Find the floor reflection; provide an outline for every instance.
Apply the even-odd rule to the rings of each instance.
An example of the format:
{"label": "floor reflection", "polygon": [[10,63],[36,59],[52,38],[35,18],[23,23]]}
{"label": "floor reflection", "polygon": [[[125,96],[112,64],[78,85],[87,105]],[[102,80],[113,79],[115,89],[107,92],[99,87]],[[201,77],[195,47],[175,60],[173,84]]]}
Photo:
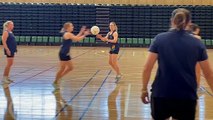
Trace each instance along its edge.
{"label": "floor reflection", "polygon": [[[151,120],[151,115],[150,104],[146,105],[142,103],[140,99],[141,89],[141,76],[142,64],[145,62],[143,58],[147,56],[147,49],[135,48],[122,48],[121,52],[125,51],[119,61],[119,64],[122,69],[123,77],[119,84],[115,84],[114,81],[115,73],[110,74],[106,80],[105,79],[107,73],[111,68],[106,61],[107,54],[102,56],[95,54],[95,52],[108,51],[108,48],[104,47],[87,48],[85,47],[73,47],[72,52],[72,56],[80,56],[72,62],[76,65],[76,69],[65,77],[63,84],[60,85],[61,90],[55,93],[52,93],[53,88],[51,84],[53,82],[58,66],[58,60],[57,56],[58,50],[58,46],[45,47],[37,46],[19,46],[19,53],[16,58],[16,62],[11,72],[11,79],[15,79],[15,83],[11,83],[10,86],[0,86],[0,120],[78,120],[84,114],[86,115],[81,118],[84,120]],[[205,80],[203,80],[202,86],[207,90],[200,94],[198,104],[196,115],[196,120],[213,120],[213,109],[212,95],[208,92],[212,93]],[[209,56],[209,60],[212,64],[213,58],[213,50],[208,49]],[[156,73],[157,66],[155,66],[150,79],[153,80]],[[0,66],[4,66],[6,61],[4,56],[0,62]],[[0,76],[3,76],[3,69],[0,69]],[[101,71],[95,76],[92,75],[99,70]],[[0,55],[4,55],[1,51]],[[83,90],[79,92],[80,88]],[[93,79],[89,82],[87,81]]]}
{"label": "floor reflection", "polygon": [[55,97],[56,101],[56,120],[72,120],[72,112],[73,110],[71,105],[70,105],[64,100],[62,94],[61,96],[61,91],[60,89],[58,90],[54,90],[53,93]]}
{"label": "floor reflection", "polygon": [[4,116],[4,120],[15,120],[16,118],[14,112],[13,101],[11,96],[9,84],[3,84],[2,86],[5,96],[5,97],[7,101],[7,105]]}
{"label": "floor reflection", "polygon": [[124,116],[125,102],[125,95],[124,86],[120,85],[122,84],[117,84],[115,88],[110,94],[108,97],[108,106],[109,120],[124,120]]}

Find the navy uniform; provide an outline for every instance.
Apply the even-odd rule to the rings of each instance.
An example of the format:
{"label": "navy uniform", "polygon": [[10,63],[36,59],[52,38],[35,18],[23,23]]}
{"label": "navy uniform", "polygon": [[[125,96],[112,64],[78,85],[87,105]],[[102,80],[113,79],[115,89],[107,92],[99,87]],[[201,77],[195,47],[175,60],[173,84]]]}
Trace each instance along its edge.
{"label": "navy uniform", "polygon": [[[120,49],[118,41],[115,43],[113,43],[109,42],[110,46],[110,52],[108,53],[113,54],[118,54],[119,52],[119,47]],[[113,34],[117,31],[113,31],[112,34],[108,33],[108,38],[109,40],[113,40],[114,39]]]}
{"label": "navy uniform", "polygon": [[5,49],[4,48],[4,52],[7,57],[12,57],[10,58],[14,57],[14,56],[17,51],[17,45],[14,34],[11,32],[7,31],[8,33],[8,37],[6,43],[8,47],[9,51],[10,49],[11,55],[9,55],[7,54]]}
{"label": "navy uniform", "polygon": [[197,101],[197,86],[195,70],[195,66],[197,62],[207,60],[208,58],[205,46],[196,38],[189,34],[184,30],[178,31],[174,29],[167,32],[158,34],[149,49],[150,52],[158,54],[158,68],[156,76],[154,81],[152,85],[151,106],[152,111],[152,115],[154,119],[163,120],[171,116],[175,119],[186,120],[194,120],[195,113]]}
{"label": "navy uniform", "polygon": [[[65,40],[63,37],[63,40],[59,54],[59,57],[61,61],[67,61],[71,60],[70,53],[70,48],[72,44],[72,40],[71,39]],[[67,32],[63,33],[63,36],[65,33]]]}

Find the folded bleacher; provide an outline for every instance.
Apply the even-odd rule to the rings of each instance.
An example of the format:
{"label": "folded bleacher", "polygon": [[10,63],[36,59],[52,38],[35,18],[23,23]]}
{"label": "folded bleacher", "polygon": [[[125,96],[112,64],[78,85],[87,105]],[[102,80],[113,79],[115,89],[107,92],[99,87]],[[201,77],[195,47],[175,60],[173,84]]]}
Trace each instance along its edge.
{"label": "folded bleacher", "polygon": [[[0,22],[1,26],[6,20],[10,20],[14,21],[15,26],[14,33],[16,37],[18,44],[33,45],[57,45],[61,44],[61,35],[59,32],[64,22],[70,21],[73,23],[75,28],[74,32],[76,35],[81,26],[85,25],[89,28],[94,25],[99,24],[103,30],[105,35],[108,26],[106,21],[102,25],[100,22],[101,20],[114,21],[117,23],[119,30],[119,41],[122,46],[149,46],[153,39],[156,34],[167,31],[169,29],[171,12],[176,8],[181,7],[189,9],[192,12],[193,22],[197,24],[201,27],[201,31],[202,41],[207,47],[213,47],[213,6],[204,6],[180,5],[176,6],[170,5],[110,5],[78,4],[59,4],[37,3],[0,3]],[[90,35],[82,41],[78,42],[74,42],[74,45],[90,46],[97,45],[102,45],[100,41],[96,40],[95,36]],[[106,16],[98,15],[105,12],[108,14]],[[99,11],[104,10],[106,11]]]}

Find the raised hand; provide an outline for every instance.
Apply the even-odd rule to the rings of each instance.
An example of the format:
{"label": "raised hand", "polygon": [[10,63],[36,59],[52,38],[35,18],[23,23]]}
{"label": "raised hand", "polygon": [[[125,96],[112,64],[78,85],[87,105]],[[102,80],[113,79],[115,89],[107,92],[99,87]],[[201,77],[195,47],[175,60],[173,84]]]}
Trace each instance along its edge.
{"label": "raised hand", "polygon": [[91,34],[90,29],[85,29],[84,33],[82,33],[86,36]]}
{"label": "raised hand", "polygon": [[82,26],[80,32],[82,32],[82,33],[86,30],[86,26]]}

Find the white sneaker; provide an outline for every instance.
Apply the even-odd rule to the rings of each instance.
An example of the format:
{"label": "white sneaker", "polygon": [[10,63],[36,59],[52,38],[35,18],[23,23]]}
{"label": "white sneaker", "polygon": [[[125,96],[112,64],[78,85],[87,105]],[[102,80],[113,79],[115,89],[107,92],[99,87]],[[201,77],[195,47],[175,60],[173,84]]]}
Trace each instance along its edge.
{"label": "white sneaker", "polygon": [[120,74],[115,76],[117,77],[114,79],[116,79],[115,83],[117,83],[123,76],[124,75]]}
{"label": "white sneaker", "polygon": [[10,84],[11,83],[10,79],[9,81],[7,77],[3,77],[2,84]]}
{"label": "white sneaker", "polygon": [[121,74],[117,75],[116,74],[116,79],[119,79],[124,76]]}
{"label": "white sneaker", "polygon": [[58,83],[52,83],[52,87],[53,86],[55,90],[59,90],[60,88],[60,84]]}
{"label": "white sneaker", "polygon": [[14,83],[13,79],[12,81],[9,77],[6,79],[12,83]]}

